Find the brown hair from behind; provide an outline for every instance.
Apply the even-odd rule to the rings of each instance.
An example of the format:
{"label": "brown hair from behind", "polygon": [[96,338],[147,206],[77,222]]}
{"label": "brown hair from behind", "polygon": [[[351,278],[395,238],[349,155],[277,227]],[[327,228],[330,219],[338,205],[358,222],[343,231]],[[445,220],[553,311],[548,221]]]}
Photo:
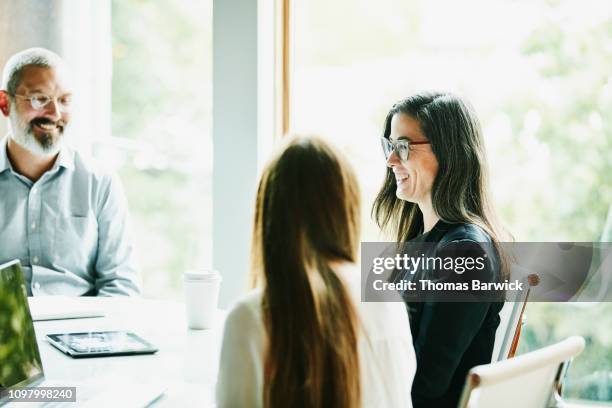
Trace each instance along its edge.
{"label": "brown hair from behind", "polygon": [[358,347],[358,318],[347,289],[329,264],[335,261],[356,262],[358,253],[360,205],[358,185],[352,169],[344,159],[321,139],[299,137],[290,139],[287,145],[265,168],[258,187],[254,219],[252,258],[253,282],[263,285],[262,311],[267,337],[264,365],[263,401],[265,407],[358,407],[361,401]]}

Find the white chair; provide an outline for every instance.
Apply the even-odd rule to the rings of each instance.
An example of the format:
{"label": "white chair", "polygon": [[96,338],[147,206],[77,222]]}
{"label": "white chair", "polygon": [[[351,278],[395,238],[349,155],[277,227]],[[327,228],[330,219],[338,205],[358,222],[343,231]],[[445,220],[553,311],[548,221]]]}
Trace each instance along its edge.
{"label": "white chair", "polygon": [[584,349],[585,341],[581,336],[573,336],[559,343],[522,355],[510,359],[472,368],[468,374],[459,408],[545,408],[551,406],[558,406],[560,399],[562,382],[570,361]]}
{"label": "white chair", "polygon": [[500,325],[497,327],[492,358],[493,362],[504,360],[508,358],[514,357],[518,344],[523,324],[525,323],[524,314],[525,309],[529,296],[531,288],[537,286],[539,282],[539,278],[537,274],[530,274],[523,279],[525,284],[522,292],[518,293],[514,299],[505,303],[500,313]]}

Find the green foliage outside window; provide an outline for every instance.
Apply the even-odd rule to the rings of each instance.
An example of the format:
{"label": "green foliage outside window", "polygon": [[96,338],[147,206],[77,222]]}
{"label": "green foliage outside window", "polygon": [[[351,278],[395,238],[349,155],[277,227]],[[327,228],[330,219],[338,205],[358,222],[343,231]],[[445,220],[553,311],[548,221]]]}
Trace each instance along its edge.
{"label": "green foliage outside window", "polygon": [[162,0],[153,2],[137,0],[112,0],[112,36],[113,58],[112,103],[112,140],[98,149],[111,149],[111,157],[118,162],[119,172],[127,194],[144,283],[144,295],[148,297],[176,298],[181,296],[181,275],[184,270],[210,265],[212,144],[211,137],[211,48],[212,2],[195,0],[183,1]]}

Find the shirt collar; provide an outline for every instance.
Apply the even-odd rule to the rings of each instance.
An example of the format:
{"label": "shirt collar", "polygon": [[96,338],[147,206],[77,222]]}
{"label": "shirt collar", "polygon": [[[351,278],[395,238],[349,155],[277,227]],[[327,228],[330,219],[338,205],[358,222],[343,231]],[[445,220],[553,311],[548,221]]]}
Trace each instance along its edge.
{"label": "shirt collar", "polygon": [[[74,169],[74,158],[75,154],[73,150],[64,142],[61,148],[53,168],[64,167],[71,170]],[[8,134],[0,143],[0,174],[6,170],[12,169],[8,156],[7,150],[8,138]]]}
{"label": "shirt collar", "polygon": [[67,146],[65,140],[61,148],[54,167],[59,166],[64,167],[71,170],[74,169],[74,157],[75,155],[74,150]]}

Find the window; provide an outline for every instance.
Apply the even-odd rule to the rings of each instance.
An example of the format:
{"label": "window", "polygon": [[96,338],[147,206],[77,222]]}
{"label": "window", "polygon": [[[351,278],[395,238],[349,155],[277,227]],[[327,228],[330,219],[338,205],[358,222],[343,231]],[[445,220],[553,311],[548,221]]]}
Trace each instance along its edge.
{"label": "window", "polygon": [[[318,133],[335,143],[351,160],[360,180],[363,197],[364,241],[379,239],[378,230],[368,216],[372,202],[383,180],[384,164],[378,141],[386,113],[394,102],[417,91],[428,89],[450,90],[466,97],[474,105],[483,126],[491,170],[493,196],[504,221],[518,241],[599,241],[612,200],[612,162],[607,158],[612,147],[612,128],[608,113],[612,107],[612,9],[603,2],[564,0],[557,1],[471,0],[466,2],[414,0],[410,1],[314,0],[294,3],[294,68],[292,80],[292,130],[299,133]],[[612,304],[533,304],[527,308],[528,322],[521,341],[522,351],[539,348],[574,333],[586,337],[588,346],[570,370],[566,392],[570,397],[607,401],[612,400],[612,339]]]}
{"label": "window", "polygon": [[113,162],[119,170],[129,201],[133,227],[144,283],[144,295],[148,297],[179,297],[181,292],[181,275],[184,270],[200,266],[210,267],[211,254],[211,205],[212,139],[211,134],[212,68],[212,2],[195,0],[145,2],[137,0],[112,0],[112,137],[98,140],[93,149],[95,154]]}

